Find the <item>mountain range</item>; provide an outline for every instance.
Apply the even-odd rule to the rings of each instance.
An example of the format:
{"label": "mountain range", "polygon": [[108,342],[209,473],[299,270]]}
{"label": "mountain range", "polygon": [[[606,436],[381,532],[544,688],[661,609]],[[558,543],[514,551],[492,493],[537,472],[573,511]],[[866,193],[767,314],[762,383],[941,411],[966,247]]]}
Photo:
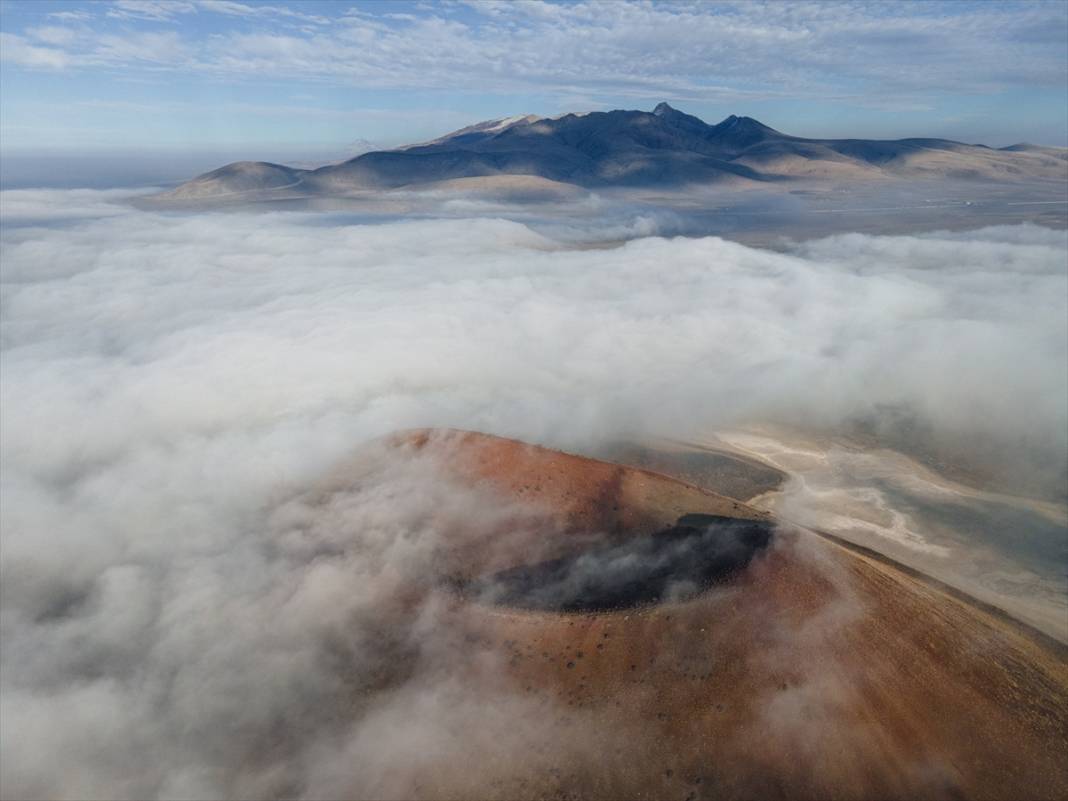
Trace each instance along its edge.
{"label": "mountain range", "polygon": [[530,115],[481,122],[425,143],[362,154],[343,162],[309,170],[262,162],[236,162],[197,177],[164,196],[176,200],[226,200],[231,198],[333,195],[455,182],[456,187],[521,179],[527,185],[569,185],[587,188],[626,187],[678,187],[716,183],[767,184],[804,180],[873,181],[901,178],[944,178],[1007,181],[1068,178],[1068,149],[1019,144],[1000,149],[936,138],[912,138],[896,140],[810,139],[785,134],[749,117],[732,115],[714,125],[660,102],[652,112],[625,110],[566,114],[552,119]]}

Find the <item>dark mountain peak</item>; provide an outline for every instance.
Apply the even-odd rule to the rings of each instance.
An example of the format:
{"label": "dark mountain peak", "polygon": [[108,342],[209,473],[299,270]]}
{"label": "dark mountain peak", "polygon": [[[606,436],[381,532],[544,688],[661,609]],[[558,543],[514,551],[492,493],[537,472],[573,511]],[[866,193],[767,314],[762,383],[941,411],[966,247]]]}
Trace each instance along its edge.
{"label": "dark mountain peak", "polygon": [[749,132],[777,132],[768,126],[751,117],[731,115],[712,127],[722,131]]}
{"label": "dark mountain peak", "polygon": [[681,123],[696,124],[703,127],[708,127],[704,121],[697,117],[678,110],[665,102],[661,102],[655,108],[652,113],[665,122],[678,124]]}
{"label": "dark mountain peak", "polygon": [[701,138],[706,137],[711,127],[698,117],[687,114],[676,109],[664,101],[654,108],[653,114],[663,127],[676,133],[681,132],[688,136]]}
{"label": "dark mountain peak", "polygon": [[723,144],[728,150],[737,152],[761,142],[779,139],[783,137],[779,132],[750,117],[730,115],[719,123],[710,127],[710,131],[712,139]]}

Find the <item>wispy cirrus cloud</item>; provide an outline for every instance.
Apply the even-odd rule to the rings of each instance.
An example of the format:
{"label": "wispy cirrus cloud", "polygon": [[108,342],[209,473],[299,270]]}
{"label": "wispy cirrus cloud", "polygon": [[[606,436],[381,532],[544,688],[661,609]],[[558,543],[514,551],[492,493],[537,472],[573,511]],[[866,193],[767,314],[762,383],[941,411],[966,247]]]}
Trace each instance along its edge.
{"label": "wispy cirrus cloud", "polygon": [[[1063,145],[1068,132],[1065,92],[1068,69],[1068,7],[1060,3],[812,3],[800,4],[607,2],[603,0],[394,4],[353,1],[352,5],[312,5],[234,0],[119,0],[35,15],[30,4],[3,19],[5,77],[31,71],[107,76],[98,94],[122,98],[114,83],[152,85],[183,98],[227,85],[269,97],[279,83],[299,92],[320,92],[346,108],[381,106],[384,98],[413,107],[465,109],[467,122],[511,114],[644,107],[669,99],[700,115],[748,114],[801,135],[882,137],[928,135],[1005,145],[1023,140]],[[43,108],[16,122],[9,108],[15,101],[29,107],[49,101],[48,95],[7,93],[8,124],[39,125]],[[51,105],[66,107],[71,100],[56,83]],[[114,124],[102,119],[55,122],[59,126]],[[385,136],[409,142],[411,131],[391,130]],[[207,131],[212,121],[202,120],[193,127]],[[952,122],[972,114],[967,125]]]}
{"label": "wispy cirrus cloud", "polygon": [[106,16],[117,19],[137,19],[157,21],[171,21],[180,15],[195,12],[197,7],[192,3],[181,0],[114,0],[106,12]]}
{"label": "wispy cirrus cloud", "polygon": [[[696,98],[735,93],[859,93],[866,86],[879,85],[881,96],[929,91],[991,92],[1013,86],[1056,85],[1063,82],[1068,63],[1068,14],[1063,4],[889,6],[862,3],[753,6],[749,4],[701,5],[584,2],[564,5],[530,0],[520,3],[478,2],[460,6],[433,6],[420,13],[399,13],[391,6],[357,8],[330,18],[291,7],[218,0],[116,0],[105,12],[106,19],[176,26],[183,47],[172,49],[173,67],[236,77],[287,76],[382,87],[441,88],[477,82],[489,91],[622,91]],[[36,57],[42,66],[80,68],[124,64],[130,48],[112,46],[104,54],[88,39],[63,42],[63,51]],[[224,17],[229,23],[210,36],[187,28],[189,18]],[[30,67],[36,60],[18,50],[5,58]],[[135,37],[139,31],[128,29],[109,35]]]}
{"label": "wispy cirrus cloud", "polygon": [[0,32],[0,55],[3,61],[19,66],[39,69],[58,70],[69,66],[71,62],[69,54],[62,49],[51,47],[45,47],[34,44],[27,38],[13,34]]}
{"label": "wispy cirrus cloud", "polygon": [[202,10],[230,16],[247,17],[277,17],[293,19],[315,24],[324,25],[330,22],[329,18],[321,15],[302,12],[285,6],[273,5],[251,5],[230,0],[198,0],[197,5]]}
{"label": "wispy cirrus cloud", "polygon": [[173,22],[183,15],[193,14],[201,11],[236,17],[279,17],[296,19],[317,24],[327,24],[330,18],[315,14],[311,14],[281,5],[248,4],[229,0],[114,0],[113,4],[107,9],[106,16],[118,19],[138,19],[159,22]]}
{"label": "wispy cirrus cloud", "polygon": [[77,22],[86,21],[94,17],[88,10],[78,10],[67,10],[56,12],[52,12],[48,14],[49,18],[58,20],[64,22]]}

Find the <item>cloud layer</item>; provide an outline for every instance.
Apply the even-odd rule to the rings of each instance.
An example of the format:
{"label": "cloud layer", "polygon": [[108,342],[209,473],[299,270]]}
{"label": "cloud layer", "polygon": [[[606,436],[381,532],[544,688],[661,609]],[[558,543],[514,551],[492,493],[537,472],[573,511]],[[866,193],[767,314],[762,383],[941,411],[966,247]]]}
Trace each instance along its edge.
{"label": "cloud layer", "polygon": [[[1011,8],[982,4],[900,5],[860,3],[810,4],[654,4],[634,2],[471,2],[416,8],[409,14],[374,5],[325,16],[294,7],[202,0],[195,2],[121,0],[105,8],[89,5],[78,18],[61,14],[44,25],[4,34],[4,58],[16,64],[49,69],[145,66],[229,75],[302,77],[389,88],[454,88],[475,81],[482,91],[566,92],[582,96],[624,92],[634,97],[716,100],[791,97],[837,92],[857,102],[915,104],[915,93],[933,89],[985,93],[1013,86],[1062,85],[1064,78],[1064,7],[1055,3],[1018,4]],[[193,23],[206,20],[220,28],[213,37],[198,36]],[[880,101],[867,99],[865,86],[878,85]],[[137,26],[113,29],[114,22]]]}
{"label": "cloud layer", "polygon": [[[371,768],[389,743],[358,723],[371,720],[409,744],[450,729],[464,692],[420,671],[442,654],[422,654],[409,637],[426,619],[381,620],[382,581],[417,581],[436,532],[424,530],[427,508],[480,509],[481,501],[412,474],[385,475],[324,506],[301,495],[321,473],[363,441],[396,428],[448,424],[577,448],[644,433],[687,434],[751,420],[834,428],[858,420],[903,421],[967,458],[998,460],[1048,493],[1063,492],[1068,425],[1066,234],[1028,226],[922,237],[838,236],[772,254],[718,239],[636,239],[611,249],[568,248],[515,222],[488,218],[345,226],[298,214],[160,215],[127,210],[112,193],[5,193],[2,262],[2,637],[3,792],[5,796],[212,797],[331,795],[354,763],[366,766],[365,792],[386,792]],[[412,659],[414,678],[388,710],[358,706],[336,716],[345,680],[373,681],[377,658]],[[280,719],[300,736],[277,739]]]}

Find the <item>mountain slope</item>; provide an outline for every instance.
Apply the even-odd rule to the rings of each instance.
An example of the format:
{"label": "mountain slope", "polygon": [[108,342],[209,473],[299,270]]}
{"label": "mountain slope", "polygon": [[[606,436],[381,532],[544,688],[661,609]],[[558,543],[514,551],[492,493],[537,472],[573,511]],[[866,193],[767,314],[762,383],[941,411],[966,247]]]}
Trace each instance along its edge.
{"label": "mountain slope", "polygon": [[[397,528],[408,542],[434,531],[433,556],[419,580],[378,596],[383,631],[410,631],[432,661],[438,688],[475,687],[475,701],[441,724],[450,748],[427,747],[427,738],[393,738],[369,760],[346,762],[345,797],[445,798],[942,799],[1063,798],[1068,790],[1068,668],[1063,647],[874,554],[773,520],[746,504],[655,473],[471,432],[408,431],[364,447],[322,480],[306,503],[341,509],[346,494],[381,477],[417,476],[418,486],[447,487],[451,500],[415,531]],[[378,692],[404,696],[407,664],[401,659],[382,661]]]}
{"label": "mountain slope", "polygon": [[260,192],[294,187],[300,184],[303,177],[308,171],[265,162],[235,162],[200,176],[180,186],[172,193],[176,198],[191,199],[232,196],[243,196]]}
{"label": "mountain slope", "polygon": [[268,163],[239,162],[195,178],[168,195],[176,199],[246,197],[259,193],[276,194],[282,190],[305,196],[341,194],[352,191],[379,190],[454,180],[498,176],[531,176],[590,188],[616,186],[677,186],[718,183],[774,183],[799,178],[858,181],[905,177],[938,177],[993,180],[1068,179],[1068,150],[1021,145],[998,149],[928,137],[897,140],[809,139],[787,135],[748,117],[730,116],[714,126],[661,102],[652,112],[618,110],[540,118],[531,115],[481,122],[428,142],[388,151],[368,152],[342,163],[311,170],[299,170]]}

